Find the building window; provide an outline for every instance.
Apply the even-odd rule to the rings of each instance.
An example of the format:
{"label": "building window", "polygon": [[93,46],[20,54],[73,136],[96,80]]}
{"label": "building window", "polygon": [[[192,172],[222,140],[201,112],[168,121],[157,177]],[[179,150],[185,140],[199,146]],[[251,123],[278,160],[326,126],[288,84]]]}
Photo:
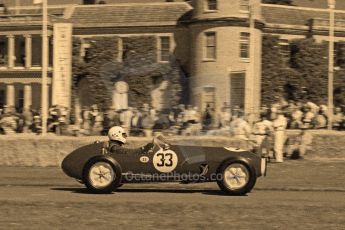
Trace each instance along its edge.
{"label": "building window", "polygon": [[230,76],[230,104],[232,108],[236,106],[239,106],[240,108],[244,108],[245,100],[245,77],[246,79],[245,73],[239,72],[241,73],[231,73]]}
{"label": "building window", "polygon": [[6,99],[5,96],[5,90],[1,89],[0,90],[0,107],[3,107],[5,104]]}
{"label": "building window", "polygon": [[6,42],[2,41],[0,41],[0,67],[8,65],[7,64],[8,59],[7,54],[7,46]]}
{"label": "building window", "polygon": [[37,35],[36,36],[32,36],[32,66],[35,67],[40,67],[42,64],[42,40],[41,36]]}
{"label": "building window", "polygon": [[240,37],[240,57],[243,59],[248,59],[249,57],[249,49],[250,37],[250,33],[245,32],[241,32]]}
{"label": "building window", "polygon": [[251,0],[240,0],[240,11],[243,12],[249,12],[250,8],[249,1]]}
{"label": "building window", "polygon": [[286,39],[279,39],[279,43],[278,41],[280,53],[282,57],[285,61],[288,61],[290,58],[290,45],[288,40]]}
{"label": "building window", "polygon": [[207,0],[207,10],[212,11],[216,11],[217,9],[217,0]]}
{"label": "building window", "polygon": [[170,37],[168,36],[162,36],[164,37],[160,37],[160,46],[159,50],[160,50],[159,60],[163,62],[168,62],[170,59]]}
{"label": "building window", "polygon": [[205,59],[210,60],[215,60],[216,58],[216,33],[214,32],[209,32],[205,33],[206,40],[205,55]]}

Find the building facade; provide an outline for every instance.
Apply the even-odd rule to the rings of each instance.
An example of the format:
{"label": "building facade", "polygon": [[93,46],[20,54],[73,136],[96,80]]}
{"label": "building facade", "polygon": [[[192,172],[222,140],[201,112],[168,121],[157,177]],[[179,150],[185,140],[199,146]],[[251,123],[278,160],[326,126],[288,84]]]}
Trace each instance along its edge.
{"label": "building facade", "polygon": [[[218,111],[225,105],[242,107],[246,113],[258,114],[260,106],[261,84],[261,43],[263,34],[272,34],[280,37],[282,49],[287,47],[291,39],[311,36],[319,40],[327,40],[327,10],[262,4],[260,0],[202,0],[166,2],[160,1],[149,3],[127,0],[127,3],[94,5],[58,5],[49,7],[50,64],[49,71],[50,103],[71,107],[71,84],[72,38],[79,38],[82,42],[81,46],[84,50],[89,47],[88,40],[95,37],[118,37],[117,53],[119,62],[123,60],[124,40],[133,37],[151,37],[157,52],[156,63],[169,63],[169,56],[173,56],[188,74],[190,103],[198,107],[202,112],[208,105]],[[18,15],[18,7],[0,8],[0,74],[0,106],[13,105],[19,109],[31,106],[36,109],[40,108],[41,58],[41,10],[36,7],[22,7]],[[343,19],[345,19],[345,12],[337,10],[336,40],[344,40]],[[157,89],[164,89],[164,82]]]}
{"label": "building facade", "polygon": [[[41,72],[42,54],[41,22],[41,18],[37,15],[31,15],[26,17],[14,15],[9,16],[5,14],[0,15],[0,106],[7,105],[20,108],[32,106],[36,108],[40,108],[41,88]],[[49,67],[49,87],[51,92],[52,72],[53,67],[52,62],[52,56],[50,56]],[[51,36],[52,23],[50,24],[50,38]],[[50,49],[52,49],[52,42],[50,42]]]}

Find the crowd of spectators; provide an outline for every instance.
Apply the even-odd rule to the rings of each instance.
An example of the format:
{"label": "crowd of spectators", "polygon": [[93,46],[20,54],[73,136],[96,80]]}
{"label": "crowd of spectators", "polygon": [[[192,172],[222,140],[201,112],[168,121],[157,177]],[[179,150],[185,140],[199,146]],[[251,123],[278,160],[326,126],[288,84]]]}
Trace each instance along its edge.
{"label": "crowd of spectators", "polygon": [[[308,101],[287,101],[281,98],[277,103],[273,104],[269,107],[264,105],[261,110],[262,113],[270,114],[270,119],[274,121],[276,113],[278,109],[282,110],[287,120],[287,129],[326,129],[328,126],[328,107],[325,105],[318,105],[312,102]],[[345,124],[344,107],[336,107],[333,114],[332,121],[332,129],[337,130],[345,130]]]}
{"label": "crowd of spectators", "polygon": [[[255,125],[255,120],[249,125],[250,116],[243,114],[243,110],[238,106],[230,107],[225,103],[218,114],[209,104],[201,113],[197,107],[183,104],[159,111],[146,104],[139,108],[135,108],[129,107],[128,109],[116,110],[112,107],[102,112],[97,105],[82,108],[79,116],[71,116],[68,108],[60,106],[53,106],[49,109],[48,126],[48,132],[54,133],[58,135],[106,135],[109,129],[113,126],[120,125],[127,131],[130,136],[151,136],[153,132],[161,132],[166,135],[222,135],[226,136],[231,135],[238,135],[241,128],[241,123],[248,122],[246,136],[250,135]],[[260,114],[265,116],[267,120],[274,121],[277,116],[277,110],[282,111],[287,121],[287,129],[326,129],[328,121],[328,113],[326,105],[317,105],[311,102],[301,102],[280,100],[276,103],[269,106],[262,105]],[[8,106],[4,106],[0,111],[0,134],[27,133],[40,133],[42,129],[40,111],[34,110],[30,108],[25,108],[19,113],[14,107]],[[345,130],[345,117],[342,108],[338,107],[334,109],[333,121],[332,123],[335,130]]]}
{"label": "crowd of spectators", "polygon": [[[92,136],[107,135],[109,129],[114,126],[122,126],[130,136],[143,136],[150,137],[157,132],[167,135],[197,136],[202,135],[209,135],[230,136],[244,140],[248,143],[250,148],[256,148],[268,156],[273,154],[278,163],[283,161],[283,152],[292,155],[295,150],[299,150],[299,156],[303,156],[311,142],[310,133],[305,131],[311,129],[326,129],[328,124],[328,108],[324,105],[317,105],[311,102],[293,101],[286,101],[282,99],[269,106],[262,105],[259,116],[244,114],[243,109],[238,106],[230,107],[225,102],[218,113],[209,104],[201,113],[198,107],[182,104],[159,111],[145,103],[139,108],[127,107],[127,109],[117,110],[111,107],[103,111],[96,105],[82,107],[80,114],[71,114],[68,108],[55,105],[49,109],[47,131],[56,135],[73,136]],[[40,134],[42,130],[42,122],[39,110],[25,108],[19,112],[12,106],[3,106],[0,110],[0,134],[31,133]],[[345,130],[345,116],[341,107],[335,107],[332,121],[333,130]],[[286,138],[285,129],[301,129],[300,135],[294,138]]]}

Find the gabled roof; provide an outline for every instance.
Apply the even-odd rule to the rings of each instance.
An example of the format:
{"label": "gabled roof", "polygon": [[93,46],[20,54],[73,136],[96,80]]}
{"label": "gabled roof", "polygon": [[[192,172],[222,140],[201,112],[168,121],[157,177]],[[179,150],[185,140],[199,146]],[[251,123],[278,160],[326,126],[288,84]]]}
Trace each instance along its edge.
{"label": "gabled roof", "polygon": [[131,4],[117,4],[95,5],[75,5],[71,11],[70,17],[63,21],[73,23],[74,27],[96,27],[117,26],[121,27],[126,26],[144,26],[167,25],[176,25],[192,8],[189,4],[182,2],[174,2],[170,3],[151,3],[139,4],[135,3]]}
{"label": "gabled roof", "polygon": [[[273,24],[281,24],[301,26],[308,25],[309,19],[324,19],[329,20],[329,12],[325,9],[306,8],[302,7],[284,6],[262,4],[262,16],[266,23]],[[345,11],[336,10],[336,20],[345,20]]]}

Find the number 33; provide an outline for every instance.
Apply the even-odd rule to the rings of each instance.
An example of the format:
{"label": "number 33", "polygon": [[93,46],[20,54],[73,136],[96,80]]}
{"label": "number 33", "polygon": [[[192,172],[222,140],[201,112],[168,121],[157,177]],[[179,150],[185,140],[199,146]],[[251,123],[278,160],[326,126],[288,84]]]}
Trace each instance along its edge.
{"label": "number 33", "polygon": [[171,153],[159,153],[158,152],[157,157],[160,157],[160,162],[157,163],[156,166],[161,167],[169,167],[173,166],[173,160],[172,162],[173,156]]}

